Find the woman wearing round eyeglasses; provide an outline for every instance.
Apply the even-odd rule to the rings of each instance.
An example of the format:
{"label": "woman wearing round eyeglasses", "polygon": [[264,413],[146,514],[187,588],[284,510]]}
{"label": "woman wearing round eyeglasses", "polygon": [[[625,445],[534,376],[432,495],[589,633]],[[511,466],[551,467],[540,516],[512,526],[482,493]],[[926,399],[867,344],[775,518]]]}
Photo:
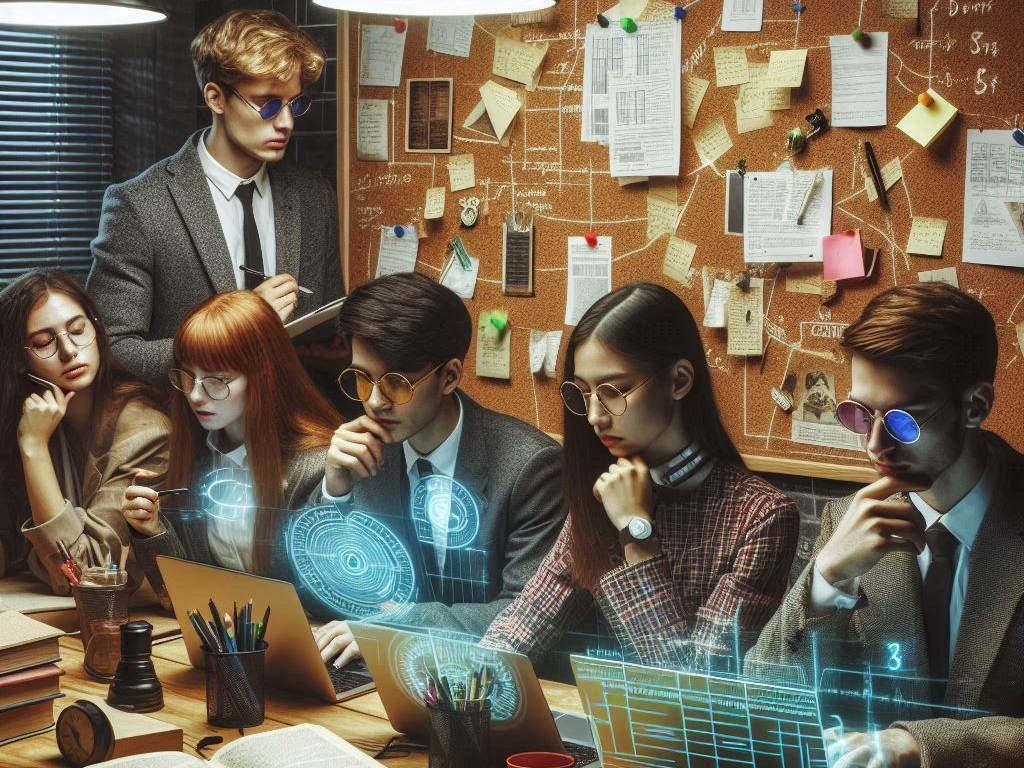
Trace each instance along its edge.
{"label": "woman wearing round eyeglasses", "polygon": [[[33,270],[0,292],[0,497],[0,575],[11,575],[26,564],[57,593],[69,594],[69,581],[60,568],[69,553],[81,568],[121,563],[123,542],[129,539],[128,529],[120,513],[121,492],[130,484],[134,468],[143,468],[160,477],[166,469],[168,420],[157,404],[158,394],[130,378],[111,356],[107,338],[92,301],[75,280],[62,272]],[[126,562],[133,587],[142,583],[133,557]]]}
{"label": "woman wearing round eyeglasses", "polygon": [[557,544],[523,592],[491,625],[483,644],[506,648],[537,657],[576,621],[591,593],[616,633],[627,658],[663,667],[695,664],[694,651],[732,654],[734,648],[750,646],[781,601],[798,536],[798,514],[792,502],[769,484],[746,471],[720,420],[697,326],[683,302],[668,289],[649,283],[632,283],[598,300],[584,315],[570,337],[561,392],[565,407],[564,476],[570,515]]}
{"label": "woman wearing round eyeglasses", "polygon": [[157,491],[140,483],[126,489],[122,510],[135,535],[135,546],[154,586],[163,584],[153,564],[155,555],[168,554],[251,573],[283,575],[284,563],[280,560],[286,511],[300,508],[321,479],[326,453],[339,416],[311,382],[274,310],[263,300],[248,291],[234,291],[213,296],[192,312],[179,329],[173,343],[175,366],[168,374],[172,387],[170,457],[165,490],[189,489],[176,499],[176,513],[164,514]]}

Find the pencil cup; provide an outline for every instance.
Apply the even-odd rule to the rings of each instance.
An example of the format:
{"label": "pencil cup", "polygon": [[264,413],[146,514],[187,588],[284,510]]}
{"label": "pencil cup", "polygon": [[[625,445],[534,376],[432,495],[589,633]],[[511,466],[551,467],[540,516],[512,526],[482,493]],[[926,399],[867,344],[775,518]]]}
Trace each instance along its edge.
{"label": "pencil cup", "polygon": [[121,583],[98,584],[89,578],[92,569],[88,569],[83,576],[80,584],[72,586],[72,594],[74,598],[84,651],[84,667],[87,673],[95,678],[107,681],[112,680],[121,657],[120,648],[121,643],[120,626],[128,622],[128,604],[130,595],[126,572],[120,572],[118,577],[107,580]]}
{"label": "pencil cup", "polygon": [[207,720],[210,725],[229,728],[241,728],[259,726],[264,720],[264,660],[268,644],[262,641],[255,651],[223,653],[210,651],[203,647],[206,672],[206,686]]}
{"label": "pencil cup", "polygon": [[490,706],[485,701],[485,707],[475,710],[452,710],[438,706],[427,706],[431,728],[429,758],[429,768],[477,768],[490,765]]}

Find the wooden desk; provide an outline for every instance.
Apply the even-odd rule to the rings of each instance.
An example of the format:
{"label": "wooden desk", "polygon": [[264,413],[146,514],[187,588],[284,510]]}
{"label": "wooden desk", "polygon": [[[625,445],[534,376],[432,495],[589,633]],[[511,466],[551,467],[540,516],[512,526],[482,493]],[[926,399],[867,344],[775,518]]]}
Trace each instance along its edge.
{"label": "wooden desk", "polygon": [[[250,733],[303,723],[317,723],[329,729],[370,755],[380,750],[396,733],[390,726],[378,695],[374,691],[332,706],[273,690],[267,690],[265,705],[266,721],[258,728],[245,730]],[[148,715],[183,728],[185,752],[194,755],[197,742],[206,735],[221,735],[227,743],[239,737],[237,730],[218,728],[206,724],[205,683],[204,672],[189,665],[183,641],[179,638],[153,647],[153,661],[164,691],[164,708]],[[61,689],[66,695],[55,701],[55,714],[83,694],[105,697],[108,685],[88,677],[82,666],[84,651],[77,635],[61,638],[61,665],[66,674],[61,678]],[[0,747],[0,764],[5,768],[67,767],[56,746],[55,736],[53,731]],[[544,681],[543,686],[547,699],[554,706],[565,711],[582,712],[582,704],[574,686]],[[428,763],[426,751],[418,751],[407,757],[389,758],[385,764],[399,768],[423,767]],[[211,755],[221,744],[204,749],[204,754]],[[132,616],[154,621],[155,616]]]}

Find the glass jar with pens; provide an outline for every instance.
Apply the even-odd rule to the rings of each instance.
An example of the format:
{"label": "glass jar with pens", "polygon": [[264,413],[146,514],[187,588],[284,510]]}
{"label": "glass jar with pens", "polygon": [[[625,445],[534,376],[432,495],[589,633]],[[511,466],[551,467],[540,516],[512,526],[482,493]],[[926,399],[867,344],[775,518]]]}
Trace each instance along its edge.
{"label": "glass jar with pens", "polygon": [[489,696],[493,688],[493,675],[488,667],[482,666],[467,675],[467,679],[453,681],[429,668],[425,669],[427,680],[424,698],[431,724],[429,768],[475,768],[490,765],[490,735],[491,713]]}
{"label": "glass jar with pens", "polygon": [[63,543],[59,543],[59,549],[64,560],[60,569],[69,582],[74,599],[84,652],[83,666],[88,674],[95,678],[106,681],[112,680],[120,658],[120,626],[128,622],[128,603],[130,595],[127,572],[123,566],[127,558],[128,548],[123,546],[119,563],[115,563],[109,558],[107,567],[89,567],[82,570]]}

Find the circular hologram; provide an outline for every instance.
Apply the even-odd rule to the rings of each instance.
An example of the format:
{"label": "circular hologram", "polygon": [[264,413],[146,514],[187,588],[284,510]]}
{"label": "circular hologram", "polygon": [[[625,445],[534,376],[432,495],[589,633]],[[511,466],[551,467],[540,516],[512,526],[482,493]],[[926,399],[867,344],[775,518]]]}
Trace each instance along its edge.
{"label": "circular hologram", "polygon": [[415,593],[415,578],[412,561],[408,551],[392,530],[374,518],[361,511],[342,512],[333,506],[311,508],[296,514],[289,527],[287,538],[289,557],[301,582],[320,600],[333,608],[346,618],[361,619],[387,611],[393,619],[402,608],[412,603]]}
{"label": "circular hologram", "polygon": [[472,544],[478,534],[480,517],[479,507],[469,490],[457,481],[440,475],[429,475],[419,481],[413,493],[412,505],[412,516],[418,537],[422,542],[433,543],[432,531],[435,527],[447,525],[448,549],[462,549]]}
{"label": "circular hologram", "polygon": [[255,503],[250,473],[245,469],[232,467],[214,470],[203,477],[200,483],[200,498],[203,509],[209,516],[228,521],[236,521],[242,519],[255,508]]}

